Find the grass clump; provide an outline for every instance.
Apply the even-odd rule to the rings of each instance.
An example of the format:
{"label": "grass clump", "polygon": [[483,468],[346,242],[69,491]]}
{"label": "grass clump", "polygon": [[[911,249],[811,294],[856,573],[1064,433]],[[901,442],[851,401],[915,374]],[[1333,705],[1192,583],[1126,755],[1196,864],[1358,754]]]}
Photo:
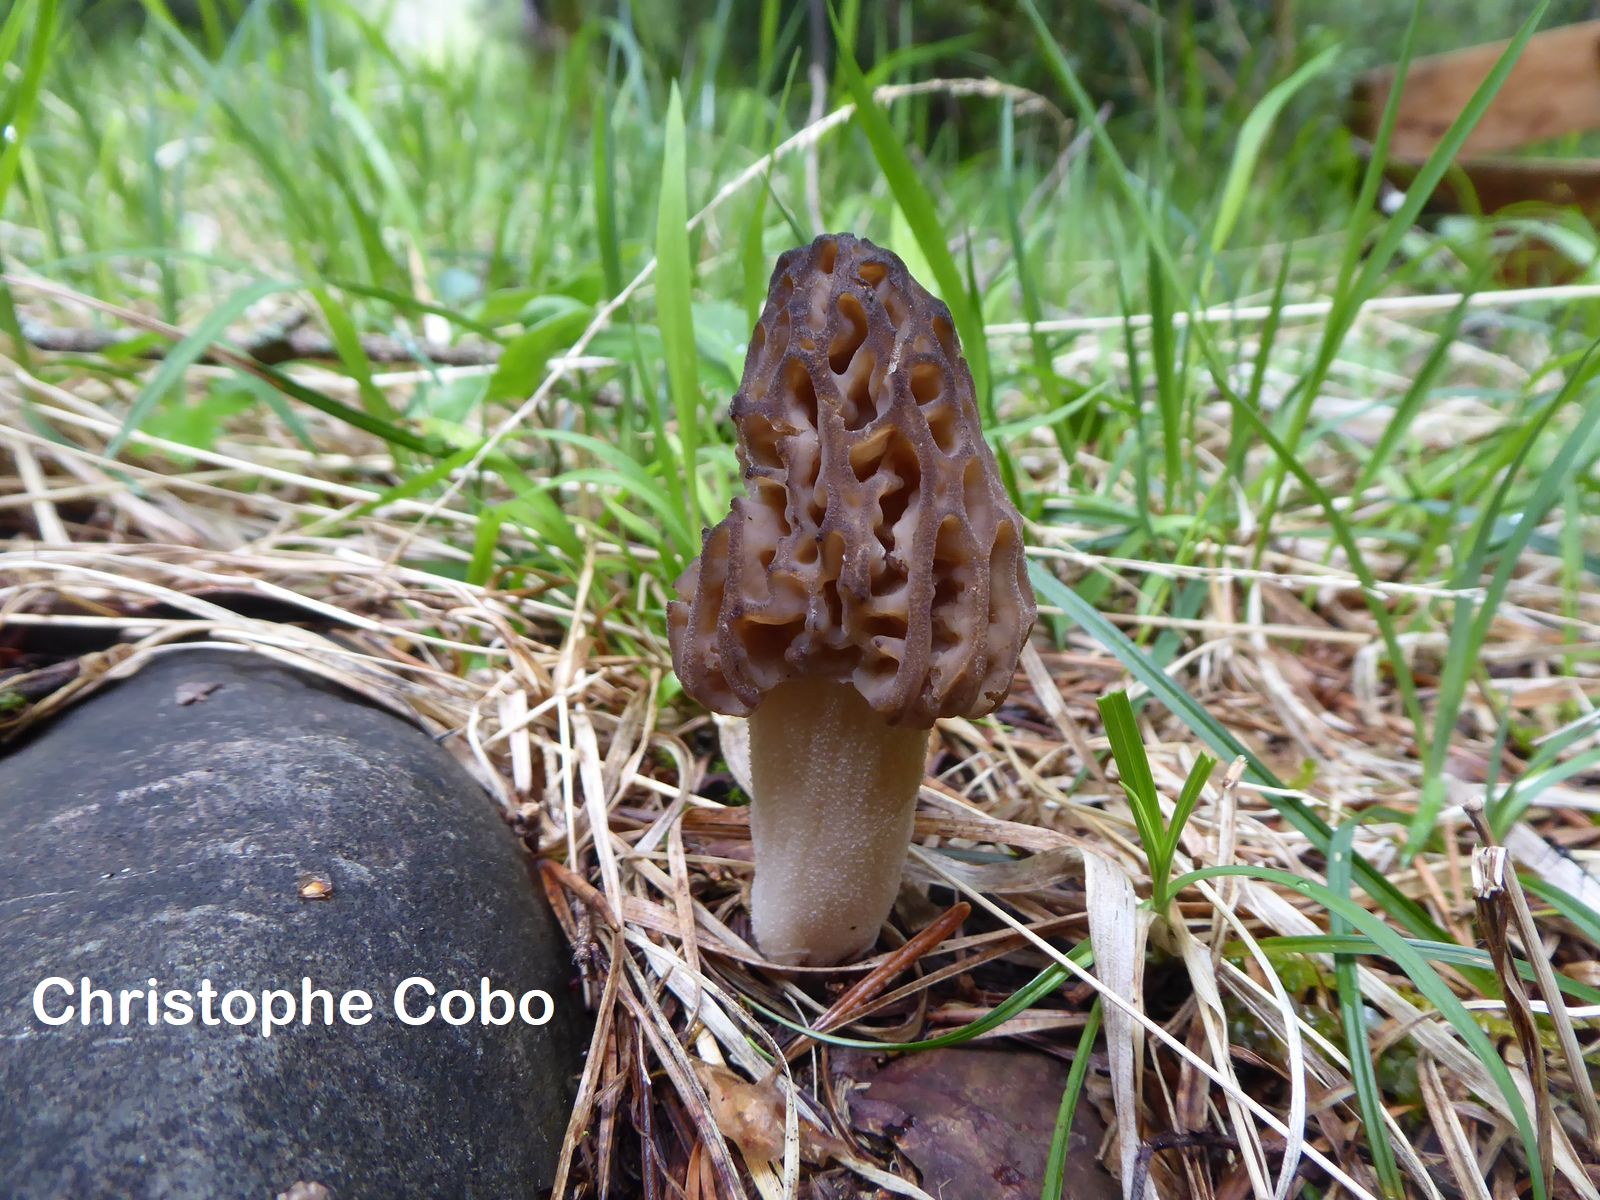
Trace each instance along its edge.
{"label": "grass clump", "polygon": [[[985,57],[984,27],[934,38],[863,5],[835,5],[827,69],[813,71],[804,13],[767,1],[742,30],[728,4],[677,40],[627,4],[539,50],[493,38],[464,60],[413,55],[362,10],[340,3],[222,5],[193,33],[151,4],[143,27],[95,36],[52,0],[21,0],[0,21],[7,67],[0,105],[0,448],[6,457],[0,602],[21,647],[0,692],[0,730],[15,734],[95,686],[104,660],[203,635],[306,660],[415,713],[467,757],[532,849],[582,963],[597,1036],[562,1170],[569,1185],[792,1193],[802,1172],[917,1194],[914,1164],[831,1105],[824,1047],[934,1049],[1001,1037],[1073,1057],[1040,1187],[1071,1194],[1068,1136],[1090,1106],[1119,1126],[1109,1166],[1181,1195],[1193,1177],[1240,1195],[1431,1195],[1437,1185],[1592,1196],[1571,1065],[1551,1054],[1548,1091],[1527,1098],[1496,1044],[1507,996],[1474,922],[1472,801],[1520,865],[1545,945],[1515,944],[1518,976],[1548,952],[1567,1014],[1589,1056],[1600,937],[1593,789],[1600,639],[1596,240],[1591,226],[1554,211],[1425,221],[1423,204],[1545,10],[1473,6],[1508,52],[1393,211],[1382,210],[1380,156],[1365,160],[1335,118],[1354,65],[1371,61],[1361,21],[1336,5],[1300,40],[1246,41],[1230,88],[1211,69],[1232,43],[1186,3],[1108,41],[1144,92],[1130,103],[1031,0],[1009,10],[1013,64]],[[783,248],[846,227],[886,244],[924,272],[953,310],[1007,483],[1026,519],[1041,625],[1010,703],[990,723],[944,722],[923,800],[905,933],[953,922],[932,946],[868,962],[841,1012],[807,974],[770,970],[743,935],[745,811],[719,802],[742,788],[738,723],[713,722],[678,696],[661,624],[673,578],[740,481],[726,412],[770,261]],[[720,1126],[692,1067],[726,1065],[834,1145],[826,1163],[761,1159]],[[1548,290],[1495,287],[1508,245],[1543,240],[1572,280]],[[1449,39],[1428,6],[1392,12],[1402,59]]]}

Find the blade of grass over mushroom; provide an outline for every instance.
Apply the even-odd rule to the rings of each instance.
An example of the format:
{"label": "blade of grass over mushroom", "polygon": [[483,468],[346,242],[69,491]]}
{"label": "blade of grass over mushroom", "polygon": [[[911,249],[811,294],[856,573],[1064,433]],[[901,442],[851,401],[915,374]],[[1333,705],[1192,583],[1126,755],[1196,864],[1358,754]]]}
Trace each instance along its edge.
{"label": "blade of grass over mushroom", "polygon": [[[1285,794],[1286,786],[1251,750],[1233,736],[1167,674],[1158,668],[1116,627],[1036,562],[1029,562],[1029,572],[1038,595],[1092,635],[1141,683],[1221,758],[1245,757],[1255,781],[1275,790],[1263,793],[1270,804],[1320,849],[1327,850],[1333,830],[1295,796]],[[1354,866],[1363,887],[1415,935],[1443,940],[1446,935],[1419,906],[1359,855]]]}
{"label": "blade of grass over mushroom", "polygon": [[[1372,913],[1321,884],[1277,868],[1236,865],[1202,868],[1174,879],[1174,892],[1204,880],[1234,876],[1255,879],[1299,892],[1344,919],[1376,943],[1382,952],[1406,974],[1418,991],[1448,1023],[1473,1054],[1497,1089],[1505,1110],[1510,1116],[1530,1162],[1538,1163],[1537,1138],[1529,1112],[1501,1054],[1447,984],[1411,944]],[[1549,1200],[1535,1173],[1534,1196]]]}
{"label": "blade of grass over mushroom", "polygon": [[[692,309],[692,275],[688,229],[685,133],[681,96],[675,83],[669,97],[663,147],[657,229],[656,309],[666,362],[668,387],[677,421],[677,436],[682,449],[676,462],[681,489],[677,503],[683,523],[694,528],[707,522],[709,515],[702,508],[697,481],[700,391]],[[656,452],[665,471],[673,468],[669,446],[659,445]]]}
{"label": "blade of grass over mushroom", "polygon": [[[766,208],[769,198],[774,198],[772,190],[772,174],[777,165],[777,153],[783,128],[781,120],[774,120],[768,143],[768,165],[755,197],[751,213],[746,223],[741,247],[744,304],[747,318],[752,326],[758,319],[766,301],[771,266],[764,245]],[[785,112],[799,64],[797,53],[791,59],[777,107],[779,113]],[[795,231],[796,242],[805,241],[787,210],[782,210],[785,219]]]}
{"label": "blade of grass over mushroom", "polygon": [[766,300],[769,266],[764,245],[767,187],[758,190],[751,213],[746,221],[741,244],[741,254],[744,278],[743,297],[747,318],[752,325],[758,320]]}

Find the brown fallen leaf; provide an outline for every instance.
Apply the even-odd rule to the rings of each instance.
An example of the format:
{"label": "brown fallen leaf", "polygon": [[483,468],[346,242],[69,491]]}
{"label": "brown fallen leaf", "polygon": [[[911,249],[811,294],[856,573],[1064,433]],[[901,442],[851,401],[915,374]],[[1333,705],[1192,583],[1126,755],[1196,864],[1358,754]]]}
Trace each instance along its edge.
{"label": "brown fallen leaf", "polygon": [[[834,1071],[866,1087],[850,1094],[849,1105],[854,1128],[894,1140],[919,1172],[923,1189],[936,1196],[1006,1200],[1035,1200],[1040,1195],[1046,1159],[1068,1066],[1046,1055],[1016,1048],[962,1048],[927,1051],[900,1057],[880,1066],[870,1054],[851,1052],[833,1055]],[[1076,1200],[1118,1200],[1120,1190],[1098,1160],[1097,1149],[1105,1128],[1089,1104],[1081,1099],[1075,1115],[1066,1164],[1064,1194]]]}
{"label": "brown fallen leaf", "polygon": [[[784,1149],[784,1098],[775,1083],[752,1083],[725,1067],[697,1060],[693,1063],[697,1074],[709,1097],[713,1118],[722,1134],[735,1143],[749,1161],[781,1161]],[[820,1164],[849,1153],[849,1147],[832,1135],[809,1124],[802,1114],[799,1124],[801,1157],[809,1163]]]}

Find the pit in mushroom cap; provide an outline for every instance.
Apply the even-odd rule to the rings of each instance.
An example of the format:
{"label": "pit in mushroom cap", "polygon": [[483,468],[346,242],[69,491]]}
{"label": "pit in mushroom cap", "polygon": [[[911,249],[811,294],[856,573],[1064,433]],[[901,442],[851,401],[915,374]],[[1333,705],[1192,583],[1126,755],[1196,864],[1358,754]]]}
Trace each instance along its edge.
{"label": "pit in mushroom cap", "polygon": [[1036,612],[1023,561],[1020,517],[1007,498],[982,432],[970,372],[961,356],[949,309],[916,283],[899,257],[863,239],[834,233],[779,258],[732,409],[748,493],[704,539],[701,556],[681,575],[668,615],[673,662],[687,694],[714,711],[746,716],[777,684],[803,676],[850,681],[872,709],[893,725],[929,728],[940,716],[984,716],[1003,700]]}

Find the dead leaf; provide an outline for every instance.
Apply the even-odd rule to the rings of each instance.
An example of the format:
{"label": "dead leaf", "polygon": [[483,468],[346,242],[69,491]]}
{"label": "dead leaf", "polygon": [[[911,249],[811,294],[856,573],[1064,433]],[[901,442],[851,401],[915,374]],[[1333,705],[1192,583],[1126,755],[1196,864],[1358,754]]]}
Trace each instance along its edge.
{"label": "dead leaf", "polygon": [[[695,1059],[695,1071],[707,1093],[716,1125],[723,1135],[737,1144],[748,1160],[774,1162],[782,1160],[784,1141],[784,1098],[776,1084],[752,1083],[725,1067]],[[849,1148],[831,1135],[812,1126],[802,1117],[800,1122],[801,1156],[807,1163],[820,1164],[849,1153]]]}
{"label": "dead leaf", "polygon": [[[1050,1056],[1018,1049],[962,1047],[922,1052],[895,1059],[878,1068],[871,1055],[834,1052],[835,1069],[869,1086],[849,1094],[849,1106],[856,1129],[894,1139],[921,1174],[921,1186],[935,1196],[1011,1200],[1035,1200],[1040,1195],[1047,1155],[1068,1067]],[[1076,1110],[1067,1158],[1064,1194],[1076,1200],[1119,1200],[1119,1190],[1096,1156],[1105,1127],[1084,1096]]]}

